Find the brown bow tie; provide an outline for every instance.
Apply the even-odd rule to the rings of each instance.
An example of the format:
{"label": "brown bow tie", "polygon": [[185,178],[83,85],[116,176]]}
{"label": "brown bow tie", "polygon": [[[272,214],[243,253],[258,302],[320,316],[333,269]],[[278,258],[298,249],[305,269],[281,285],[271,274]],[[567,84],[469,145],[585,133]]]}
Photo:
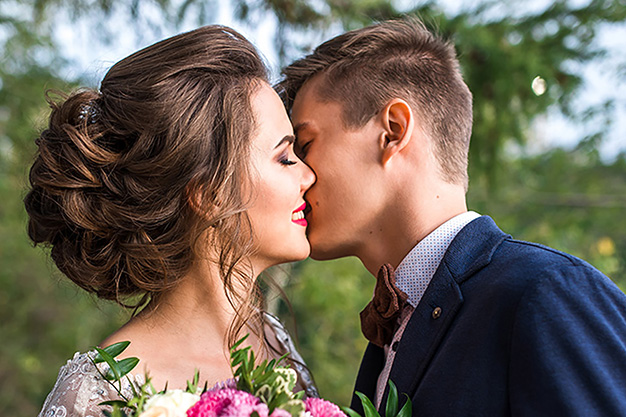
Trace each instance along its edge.
{"label": "brown bow tie", "polygon": [[369,341],[377,346],[382,347],[392,341],[397,320],[406,304],[408,297],[405,293],[396,287],[394,269],[390,264],[384,264],[378,272],[377,281],[374,291],[374,297],[360,314],[362,332]]}

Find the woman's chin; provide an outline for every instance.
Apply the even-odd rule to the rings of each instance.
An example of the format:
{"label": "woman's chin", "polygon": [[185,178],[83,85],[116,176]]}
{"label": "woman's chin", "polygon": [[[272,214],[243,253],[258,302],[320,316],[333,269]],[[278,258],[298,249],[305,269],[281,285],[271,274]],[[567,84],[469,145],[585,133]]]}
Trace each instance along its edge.
{"label": "woman's chin", "polygon": [[301,261],[309,257],[311,252],[311,248],[307,240],[305,245],[298,245],[302,247],[293,247],[291,253],[285,256],[285,259],[276,263],[279,264],[293,262]]}
{"label": "woman's chin", "polygon": [[257,255],[256,259],[253,259],[254,270],[256,274],[271,267],[287,263],[301,261],[307,259],[311,252],[311,248],[307,240],[305,244],[290,247],[289,250],[279,254],[274,254],[274,256],[266,257]]}

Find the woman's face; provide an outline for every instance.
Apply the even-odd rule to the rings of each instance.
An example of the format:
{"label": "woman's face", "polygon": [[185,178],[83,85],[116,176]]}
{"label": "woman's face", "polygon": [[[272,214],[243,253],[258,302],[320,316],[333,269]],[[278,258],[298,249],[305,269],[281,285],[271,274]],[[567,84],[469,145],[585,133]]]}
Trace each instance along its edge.
{"label": "woman's face", "polygon": [[252,106],[257,128],[251,140],[252,184],[252,201],[248,211],[256,242],[257,251],[252,260],[257,274],[268,267],[276,264],[304,259],[310,254],[310,247],[306,237],[307,222],[304,218],[305,201],[303,195],[314,182],[315,177],[311,169],[296,157],[293,148],[294,137],[292,127],[282,103],[278,96],[270,86],[264,82],[252,97]]}

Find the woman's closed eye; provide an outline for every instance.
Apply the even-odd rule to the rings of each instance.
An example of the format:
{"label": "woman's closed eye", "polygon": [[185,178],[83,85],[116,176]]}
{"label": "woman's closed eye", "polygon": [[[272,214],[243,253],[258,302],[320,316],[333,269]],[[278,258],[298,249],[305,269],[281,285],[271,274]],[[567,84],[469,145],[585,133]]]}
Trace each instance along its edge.
{"label": "woman's closed eye", "polygon": [[281,155],[279,159],[279,162],[283,165],[287,166],[294,165],[298,162],[296,161],[290,160],[288,154],[284,153],[286,154]]}
{"label": "woman's closed eye", "polygon": [[293,142],[286,146],[280,154],[278,158],[279,163],[285,166],[289,166],[294,165],[298,162],[297,157],[295,150],[294,144]]}

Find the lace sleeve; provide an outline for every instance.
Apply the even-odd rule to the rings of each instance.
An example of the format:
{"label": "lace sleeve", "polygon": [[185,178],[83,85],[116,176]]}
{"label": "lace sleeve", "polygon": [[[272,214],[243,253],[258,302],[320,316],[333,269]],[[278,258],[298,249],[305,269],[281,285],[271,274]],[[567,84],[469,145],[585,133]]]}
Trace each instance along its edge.
{"label": "lace sleeve", "polygon": [[[104,401],[119,399],[119,395],[110,383],[103,378],[90,359],[94,356],[96,352],[78,353],[60,369],[55,385],[48,395],[41,411],[38,417],[103,417],[104,406],[98,405]],[[130,382],[124,378],[121,391],[125,395],[131,395]],[[100,372],[104,373],[107,369],[106,364],[98,364]],[[141,383],[135,380],[133,376],[129,374],[129,379],[135,383]]]}
{"label": "lace sleeve", "polygon": [[277,341],[279,342],[281,352],[288,353],[291,360],[291,364],[293,368],[299,375],[299,385],[305,392],[307,397],[320,397],[314,381],[313,377],[304,360],[297,350],[287,330],[277,317],[267,312],[265,312],[266,321],[274,333]]}

